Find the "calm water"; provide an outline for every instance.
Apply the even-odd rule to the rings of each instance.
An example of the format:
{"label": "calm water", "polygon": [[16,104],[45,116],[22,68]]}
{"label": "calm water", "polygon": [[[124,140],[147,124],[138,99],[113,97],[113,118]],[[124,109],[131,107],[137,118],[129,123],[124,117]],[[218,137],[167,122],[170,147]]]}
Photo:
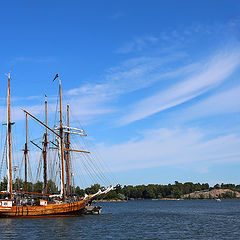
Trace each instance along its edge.
{"label": "calm water", "polygon": [[103,211],[101,215],[95,216],[72,217],[62,218],[18,219],[0,219],[0,239],[172,239],[224,239],[228,240],[233,239],[240,239],[240,200],[223,200],[220,204],[212,200],[174,201],[150,201],[132,201],[117,203],[102,203]]}

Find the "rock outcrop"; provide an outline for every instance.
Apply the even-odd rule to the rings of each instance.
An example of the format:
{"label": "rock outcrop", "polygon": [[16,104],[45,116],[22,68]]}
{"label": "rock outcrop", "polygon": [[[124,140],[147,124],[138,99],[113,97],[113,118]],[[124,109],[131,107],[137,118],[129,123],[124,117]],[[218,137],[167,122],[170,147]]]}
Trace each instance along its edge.
{"label": "rock outcrop", "polygon": [[230,189],[213,189],[211,190],[195,191],[195,192],[188,194],[183,195],[183,198],[200,199],[218,198],[231,198],[232,195],[232,198],[240,198],[240,193],[236,191],[234,191]]}

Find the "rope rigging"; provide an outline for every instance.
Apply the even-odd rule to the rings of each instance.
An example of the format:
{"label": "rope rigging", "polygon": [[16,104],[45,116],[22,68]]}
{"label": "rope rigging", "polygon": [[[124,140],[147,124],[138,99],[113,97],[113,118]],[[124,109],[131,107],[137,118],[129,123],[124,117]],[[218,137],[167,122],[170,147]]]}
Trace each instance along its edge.
{"label": "rope rigging", "polygon": [[[117,183],[116,179],[111,173],[110,169],[100,156],[95,147],[90,147],[90,144],[86,137],[73,134],[70,130],[77,128],[64,127],[63,132],[66,131],[64,137],[64,141],[67,142],[66,135],[70,134],[71,143],[69,147],[68,153],[69,157],[69,162],[67,167],[66,154],[65,155],[65,171],[68,167],[69,174],[70,192],[75,182],[75,178],[77,178],[79,183],[83,186],[87,186],[89,178],[92,184],[98,183],[107,186],[112,185],[113,182]],[[38,150],[33,152],[30,151],[27,155],[27,170],[28,182],[35,183],[39,181],[43,182],[43,152]],[[47,180],[51,180],[56,183],[59,188],[60,185],[59,157],[57,151],[51,150],[48,145],[47,156]],[[16,151],[16,143],[12,137],[12,144],[13,152],[17,153],[12,155],[12,166],[15,167],[13,180],[20,180],[24,179],[24,159],[23,155]],[[1,158],[0,169],[0,180],[3,176],[3,168],[5,164],[6,154],[6,138]],[[29,136],[28,142],[34,143],[35,147],[38,146],[41,150],[42,144],[42,137],[32,138]],[[57,100],[54,117],[52,118],[53,122],[53,126],[59,125],[58,116],[59,100],[57,97]],[[75,118],[70,107],[71,120],[78,126],[80,126],[80,134],[83,128],[79,120]],[[52,133],[48,133],[47,136],[49,136],[48,144],[56,144],[56,136]],[[75,153],[70,150],[75,150],[87,151],[91,149],[92,154],[84,153]],[[68,119],[64,115],[63,118],[64,126],[67,126]],[[35,130],[32,132],[28,130],[26,134],[33,135]],[[44,112],[43,108],[40,108],[41,111],[40,116]],[[36,169],[33,173],[32,169]],[[41,123],[37,122],[38,126]],[[49,107],[53,108],[51,104]],[[65,183],[67,183],[66,179]]]}

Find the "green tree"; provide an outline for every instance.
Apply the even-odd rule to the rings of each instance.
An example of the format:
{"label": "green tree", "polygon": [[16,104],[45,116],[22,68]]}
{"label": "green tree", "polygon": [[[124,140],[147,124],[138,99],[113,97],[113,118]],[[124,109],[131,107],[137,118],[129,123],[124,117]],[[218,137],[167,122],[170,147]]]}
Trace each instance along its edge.
{"label": "green tree", "polygon": [[181,193],[179,189],[175,188],[174,190],[173,188],[172,195],[173,198],[177,198],[177,199],[181,198]]}
{"label": "green tree", "polygon": [[27,188],[28,192],[33,192],[33,183],[31,182],[27,182]]}
{"label": "green tree", "polygon": [[95,185],[91,185],[91,187],[85,189],[85,192],[88,194],[93,194],[97,193],[100,188],[101,190],[101,188],[100,184],[93,184]]}
{"label": "green tree", "polygon": [[1,182],[0,187],[1,192],[2,191],[6,191],[7,189],[7,180],[4,176],[3,182]]}
{"label": "green tree", "polygon": [[153,188],[150,186],[149,185],[146,189],[145,191],[144,189],[143,196],[143,197],[148,199],[152,199],[156,198]]}
{"label": "green tree", "polygon": [[105,199],[118,199],[118,193],[117,195],[116,191],[111,191],[104,196],[102,197]]}
{"label": "green tree", "polygon": [[21,178],[16,178],[16,179],[13,185],[13,189],[17,191],[24,191],[25,185],[24,187],[25,184]]}
{"label": "green tree", "polygon": [[84,197],[85,193],[85,192],[82,188],[81,190],[79,186],[77,186],[75,190],[75,192],[77,196]]}
{"label": "green tree", "polygon": [[51,181],[53,180],[48,180],[47,185],[47,193],[50,194],[57,194],[58,193],[58,189],[55,183],[56,182]]}
{"label": "green tree", "polygon": [[43,187],[43,182],[37,181],[39,182],[35,183],[33,188],[35,192],[40,193],[42,193]]}

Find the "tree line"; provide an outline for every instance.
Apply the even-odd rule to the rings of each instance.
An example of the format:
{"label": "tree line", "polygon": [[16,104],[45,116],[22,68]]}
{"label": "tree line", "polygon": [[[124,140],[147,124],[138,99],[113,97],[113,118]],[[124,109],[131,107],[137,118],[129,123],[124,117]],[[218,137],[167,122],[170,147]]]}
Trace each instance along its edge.
{"label": "tree line", "polygon": [[[174,184],[170,184],[164,185],[158,184],[138,185],[134,186],[130,185],[123,185],[125,186],[117,185],[115,188],[115,190],[110,192],[106,195],[99,198],[120,200],[137,199],[151,199],[174,198],[181,198],[183,195],[192,193],[196,191],[208,190],[217,189],[229,189],[240,192],[240,185],[230,184],[217,184],[212,187],[210,187],[208,183],[195,183],[189,182],[181,183],[176,180]],[[95,184],[83,189],[78,186],[71,188],[71,194],[76,195],[83,198],[85,194],[92,194],[96,193],[99,189],[103,190],[106,189],[99,184]],[[35,183],[27,182],[27,188],[28,192],[35,192],[42,193],[43,189],[43,182],[39,181]],[[24,191],[25,186],[25,182],[21,179],[17,179],[13,184],[13,189],[17,191]],[[49,194],[55,194],[59,192],[58,188],[52,180],[48,180],[47,189]],[[5,191],[7,187],[7,181],[5,178],[0,184],[0,191]],[[235,198],[236,194],[225,193],[223,198]]]}
{"label": "tree line", "polygon": [[[181,183],[176,180],[174,184],[170,184],[164,185],[159,184],[137,185],[138,186],[126,185],[122,186],[118,184],[113,192],[112,190],[108,195],[102,198],[109,199],[119,199],[123,200],[136,199],[154,199],[171,198],[178,199],[183,197],[183,195],[192,193],[196,191],[209,191],[213,189],[228,189],[240,192],[240,185],[230,184],[217,184],[212,187],[210,187],[208,183],[193,183],[191,182]],[[88,194],[95,193],[101,188],[99,184],[95,184],[90,187],[85,189],[84,191],[77,187],[76,192],[83,194],[84,193]],[[222,194],[221,198],[236,198],[236,193],[227,192]]]}

